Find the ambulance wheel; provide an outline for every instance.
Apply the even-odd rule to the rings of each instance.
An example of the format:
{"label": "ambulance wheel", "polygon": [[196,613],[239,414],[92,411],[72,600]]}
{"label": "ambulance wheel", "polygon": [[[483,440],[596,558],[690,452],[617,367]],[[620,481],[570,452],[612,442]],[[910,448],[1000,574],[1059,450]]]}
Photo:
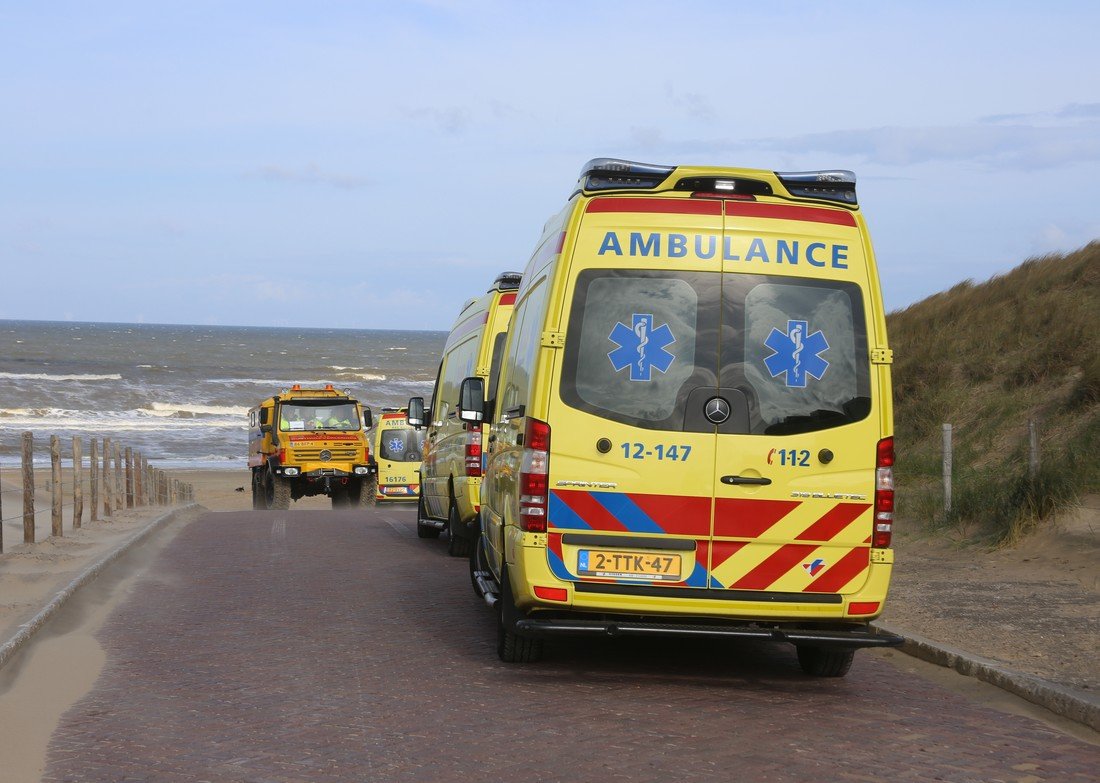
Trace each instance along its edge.
{"label": "ambulance wheel", "polygon": [[802,669],[807,674],[818,677],[842,677],[848,672],[854,659],[855,649],[842,647],[837,648],[797,645],[798,659]]}
{"label": "ambulance wheel", "polygon": [[438,538],[441,532],[438,528],[433,527],[424,522],[427,518],[423,496],[419,498],[417,512],[417,534],[420,539],[433,539]]}
{"label": "ambulance wheel", "polygon": [[253,508],[255,510],[266,510],[267,506],[266,495],[266,491],[264,485],[263,473],[258,470],[253,470],[251,483]]}
{"label": "ambulance wheel", "polygon": [[269,510],[289,510],[291,499],[291,487],[289,479],[268,472],[266,484],[266,505]]}
{"label": "ambulance wheel", "polygon": [[543,651],[543,639],[521,636],[514,631],[515,621],[520,616],[515,606],[506,570],[502,574],[501,594],[498,603],[498,639],[497,652],[501,661],[509,663],[533,663],[541,660]]}
{"label": "ambulance wheel", "polygon": [[449,539],[448,546],[448,553],[455,557],[470,557],[473,541],[466,535],[459,517],[457,505],[452,498],[448,518]]}

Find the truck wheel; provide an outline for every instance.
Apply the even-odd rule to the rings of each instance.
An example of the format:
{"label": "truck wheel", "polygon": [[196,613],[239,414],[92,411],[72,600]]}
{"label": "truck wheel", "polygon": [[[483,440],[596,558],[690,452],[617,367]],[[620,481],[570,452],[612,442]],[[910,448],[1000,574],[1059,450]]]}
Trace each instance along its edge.
{"label": "truck wheel", "polygon": [[472,551],[472,541],[466,534],[465,527],[460,520],[456,502],[452,499],[450,505],[448,517],[449,540],[448,545],[448,553],[455,557],[469,557]]}
{"label": "truck wheel", "polygon": [[267,506],[266,490],[264,484],[263,473],[259,470],[253,470],[251,483],[253,510],[266,510]]}
{"label": "truck wheel", "polygon": [[267,473],[266,490],[267,508],[270,510],[289,510],[291,499],[291,489],[290,480],[284,477],[278,476],[271,473]]}
{"label": "truck wheel", "polygon": [[360,508],[375,506],[377,500],[376,496],[377,478],[372,473],[359,482],[358,498],[352,498]]}
{"label": "truck wheel", "polygon": [[439,537],[441,530],[430,525],[426,524],[427,515],[423,495],[418,499],[417,516],[417,534],[420,539],[435,539]]}
{"label": "truck wheel", "polygon": [[501,595],[498,604],[498,639],[497,652],[501,661],[509,663],[532,663],[541,660],[543,651],[543,639],[520,636],[514,630],[514,624],[519,613],[515,606],[506,570],[502,574]]}
{"label": "truck wheel", "polygon": [[818,677],[842,677],[848,672],[854,659],[855,649],[843,647],[832,648],[803,645],[797,645],[798,659],[801,667],[806,674]]}

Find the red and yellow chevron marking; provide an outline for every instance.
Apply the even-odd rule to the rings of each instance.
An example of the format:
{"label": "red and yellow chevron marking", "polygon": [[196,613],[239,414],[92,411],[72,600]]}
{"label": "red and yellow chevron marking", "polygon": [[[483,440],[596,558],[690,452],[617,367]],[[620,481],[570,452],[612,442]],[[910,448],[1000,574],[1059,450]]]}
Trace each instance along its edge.
{"label": "red and yellow chevron marking", "polygon": [[571,490],[554,490],[550,503],[551,552],[555,573],[564,578],[577,579],[563,559],[560,531],[593,531],[688,537],[695,539],[695,559],[699,567],[679,585],[746,590],[819,593],[847,593],[856,591],[865,581],[870,563],[871,504],[840,501],[824,510],[821,502],[713,498],[713,520],[711,519],[712,498]]}

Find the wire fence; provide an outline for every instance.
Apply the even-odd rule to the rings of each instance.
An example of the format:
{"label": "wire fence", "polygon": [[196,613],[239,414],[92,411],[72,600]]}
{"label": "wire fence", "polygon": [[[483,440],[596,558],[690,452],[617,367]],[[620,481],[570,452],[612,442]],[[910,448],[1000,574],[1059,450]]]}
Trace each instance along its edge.
{"label": "wire fence", "polygon": [[173,478],[150,464],[142,454],[109,438],[90,439],[88,455],[84,455],[83,440],[75,435],[65,455],[58,435],[49,437],[49,466],[45,469],[35,465],[35,440],[32,432],[23,432],[21,460],[18,466],[0,465],[0,554],[4,553],[4,522],[22,519],[24,544],[36,544],[36,521],[40,513],[39,506],[49,506],[51,536],[63,537],[66,516],[71,530],[80,528],[84,522],[108,518],[123,510],[148,506],[169,506],[195,499],[193,485]]}

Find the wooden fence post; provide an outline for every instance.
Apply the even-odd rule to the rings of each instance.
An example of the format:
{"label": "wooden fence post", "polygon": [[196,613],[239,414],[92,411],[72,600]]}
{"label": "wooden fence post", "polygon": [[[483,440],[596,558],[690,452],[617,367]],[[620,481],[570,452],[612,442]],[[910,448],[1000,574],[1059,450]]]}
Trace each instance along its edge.
{"label": "wooden fence post", "polygon": [[134,459],[134,478],[135,482],[134,491],[134,500],[136,506],[144,506],[142,464],[142,456],[140,452],[135,452]]}
{"label": "wooden fence post", "polygon": [[1038,430],[1038,422],[1034,419],[1028,418],[1029,447],[1029,475],[1030,481],[1034,484],[1038,479],[1040,468],[1039,439]]}
{"label": "wooden fence post", "polygon": [[952,439],[952,425],[949,423],[943,423],[943,466],[942,470],[944,495],[944,511],[946,515],[950,515],[952,508],[952,482],[953,462]]}
{"label": "wooden fence post", "polygon": [[126,493],[126,507],[131,508],[135,507],[134,496],[133,453],[131,447],[125,447],[125,471]]}
{"label": "wooden fence post", "polygon": [[124,506],[124,489],[123,476],[122,453],[118,442],[112,444],[114,465],[115,497],[115,510],[121,510]]}
{"label": "wooden fence post", "polygon": [[63,537],[63,525],[62,520],[63,498],[60,439],[58,435],[51,435],[50,440],[51,480],[51,535],[59,537]]}
{"label": "wooden fence post", "polygon": [[73,529],[82,527],[83,501],[83,469],[82,442],[80,436],[73,436],[72,443],[72,451],[73,459],[72,463],[73,485]]}
{"label": "wooden fence post", "polygon": [[97,441],[94,437],[90,439],[90,521],[97,521],[99,517],[99,471]]}
{"label": "wooden fence post", "polygon": [[113,515],[113,496],[110,467],[111,443],[110,439],[103,437],[102,472],[103,494],[103,509],[105,517],[109,517]]}
{"label": "wooden fence post", "polygon": [[33,465],[33,434],[27,431],[22,433],[22,470],[23,492],[23,517],[24,543],[35,544],[35,507]]}

